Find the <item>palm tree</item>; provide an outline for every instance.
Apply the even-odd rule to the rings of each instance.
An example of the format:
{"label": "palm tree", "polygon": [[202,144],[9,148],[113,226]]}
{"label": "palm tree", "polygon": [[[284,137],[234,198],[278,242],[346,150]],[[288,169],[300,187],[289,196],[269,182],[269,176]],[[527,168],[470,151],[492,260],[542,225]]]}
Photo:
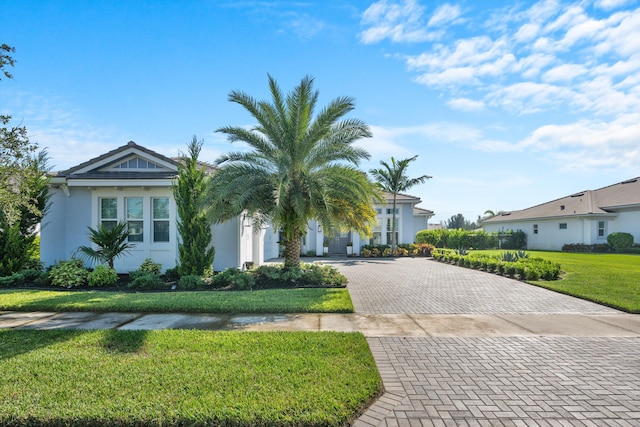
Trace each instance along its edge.
{"label": "palm tree", "polygon": [[417,160],[417,156],[397,161],[391,156],[391,164],[384,161],[380,161],[382,168],[369,170],[371,174],[383,190],[393,195],[392,226],[392,235],[391,250],[395,252],[396,248],[396,200],[398,194],[407,190],[416,185],[424,183],[428,179],[433,177],[425,175],[415,178],[410,178],[405,174],[410,162]]}
{"label": "palm tree", "polygon": [[271,101],[258,101],[244,92],[232,91],[228,100],[244,107],[258,123],[251,129],[234,126],[221,127],[218,131],[227,134],[230,142],[241,141],[249,145],[252,151],[227,153],[216,160],[221,169],[212,177],[210,189],[210,211],[213,222],[222,222],[242,214],[252,217],[257,228],[269,220],[283,232],[285,251],[285,268],[299,268],[300,245],[310,220],[316,220],[327,233],[335,227],[353,230],[367,236],[371,233],[370,225],[376,218],[371,202],[377,195],[377,189],[364,172],[357,169],[359,162],[370,157],[367,151],[352,144],[357,140],[371,135],[368,125],[357,119],[341,119],[354,108],[354,99],[342,96],[333,100],[314,117],[314,112],[319,94],[313,87],[313,77],[306,76],[285,98],[275,80],[268,75]]}
{"label": "palm tree", "polygon": [[82,255],[86,258],[100,262],[107,263],[110,268],[114,269],[114,259],[127,253],[134,246],[127,241],[129,235],[127,222],[120,222],[113,226],[106,226],[102,223],[95,229],[88,227],[90,232],[89,240],[96,245],[98,249],[88,246],[82,246],[78,248]]}

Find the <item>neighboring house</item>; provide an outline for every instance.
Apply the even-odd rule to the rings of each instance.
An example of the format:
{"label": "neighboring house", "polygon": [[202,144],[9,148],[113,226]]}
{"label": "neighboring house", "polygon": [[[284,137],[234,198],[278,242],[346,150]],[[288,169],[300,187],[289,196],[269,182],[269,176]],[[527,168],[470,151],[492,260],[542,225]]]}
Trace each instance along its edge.
{"label": "neighboring house", "polygon": [[482,221],[483,229],[488,232],[512,230],[523,230],[527,235],[527,245],[528,249],[551,250],[561,250],[564,244],[600,244],[607,243],[607,236],[614,232],[627,232],[632,234],[636,243],[640,243],[640,177],[598,189],[582,191],[559,199],[518,211],[507,212]]}
{"label": "neighboring house", "polygon": [[[119,221],[128,221],[130,234],[129,242],[135,245],[128,255],[116,258],[115,267],[118,272],[125,273],[137,269],[146,257],[160,263],[166,269],[176,266],[178,258],[178,242],[176,206],[172,191],[172,182],[177,176],[178,162],[132,142],[125,145],[86,162],[51,176],[51,205],[42,222],[41,239],[41,260],[47,266],[74,256],[79,246],[90,245],[88,227],[94,228],[101,224],[114,224]],[[253,233],[251,221],[244,218],[237,218],[222,224],[212,226],[212,241],[215,248],[214,270],[219,271],[228,267],[242,267],[245,262],[262,263],[262,238],[265,232]]]}
{"label": "neighboring house", "polygon": [[[373,234],[371,238],[362,239],[358,233],[351,231],[336,231],[327,234],[318,223],[312,221],[308,224],[306,235],[303,239],[301,253],[305,254],[322,255],[324,244],[328,245],[328,254],[341,255],[346,255],[348,244],[352,246],[353,254],[359,254],[362,246],[369,244],[391,244],[393,209],[393,195],[389,193],[384,193],[386,204],[373,204],[377,214],[376,224],[372,227]],[[404,194],[398,194],[396,202],[396,228],[397,240],[398,244],[414,243],[417,232],[427,228],[429,219],[434,215],[433,211],[415,207],[421,202],[420,198]],[[268,229],[265,238],[265,260],[279,255],[278,237],[272,229]]]}

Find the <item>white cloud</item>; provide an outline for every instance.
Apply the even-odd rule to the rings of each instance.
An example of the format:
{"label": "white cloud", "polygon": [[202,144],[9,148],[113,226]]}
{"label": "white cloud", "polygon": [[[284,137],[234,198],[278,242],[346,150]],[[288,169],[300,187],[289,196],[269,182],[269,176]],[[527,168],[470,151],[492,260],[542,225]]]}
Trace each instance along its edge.
{"label": "white cloud", "polygon": [[515,114],[530,113],[534,113],[551,109],[558,106],[564,102],[573,100],[574,94],[570,89],[544,83],[526,82],[521,82],[507,86],[496,88],[487,98],[489,105],[503,108],[510,112]]}
{"label": "white cloud", "polygon": [[584,66],[577,64],[563,64],[549,70],[542,75],[542,80],[549,83],[560,82],[570,82],[576,77],[584,74],[588,71]]}
{"label": "white cloud", "polygon": [[630,3],[632,1],[630,0],[599,0],[595,2],[595,6],[603,9],[608,10],[614,9],[625,5]]}
{"label": "white cloud", "polygon": [[539,127],[519,143],[523,148],[543,152],[555,161],[559,168],[569,170],[588,170],[596,167],[601,168],[625,170],[636,173],[640,159],[640,147],[637,142],[640,138],[640,113],[624,115],[610,122],[591,119],[585,119],[570,124],[558,125],[552,124]]}
{"label": "white cloud", "polygon": [[524,43],[534,39],[538,35],[540,31],[540,26],[536,24],[528,23],[522,25],[519,29],[514,36],[515,40],[520,43]]}
{"label": "white cloud", "polygon": [[363,43],[368,44],[376,43],[386,39],[396,42],[419,42],[433,40],[437,39],[442,34],[440,31],[432,32],[425,30],[423,19],[425,8],[418,4],[417,0],[405,0],[402,2],[391,2],[387,0],[381,0],[372,4],[363,14],[361,20],[362,25],[368,27],[359,34],[360,39]]}
{"label": "white cloud", "polygon": [[451,108],[455,110],[466,112],[471,112],[480,111],[485,108],[484,102],[466,98],[455,98],[447,102],[447,104]]}
{"label": "white cloud", "polygon": [[459,18],[462,13],[461,8],[457,5],[452,5],[445,3],[437,8],[434,12],[432,16],[429,20],[427,25],[430,27],[433,26],[438,26],[449,23],[455,23],[460,22]]}

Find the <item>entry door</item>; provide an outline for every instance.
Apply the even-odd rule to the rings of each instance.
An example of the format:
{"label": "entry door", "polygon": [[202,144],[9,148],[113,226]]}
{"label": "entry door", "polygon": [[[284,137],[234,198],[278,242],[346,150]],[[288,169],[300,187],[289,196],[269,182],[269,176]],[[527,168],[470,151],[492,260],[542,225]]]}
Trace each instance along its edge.
{"label": "entry door", "polygon": [[329,254],[343,255],[347,255],[347,245],[351,240],[351,232],[341,232],[335,231],[333,237],[329,239]]}

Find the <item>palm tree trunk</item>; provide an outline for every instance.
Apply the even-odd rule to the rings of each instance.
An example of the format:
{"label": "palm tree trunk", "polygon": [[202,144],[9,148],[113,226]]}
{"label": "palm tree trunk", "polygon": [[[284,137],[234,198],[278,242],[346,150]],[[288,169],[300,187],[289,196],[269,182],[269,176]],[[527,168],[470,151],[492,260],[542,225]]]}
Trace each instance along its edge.
{"label": "palm tree trunk", "polygon": [[392,240],[391,238],[392,243],[391,247],[392,253],[394,253],[395,255],[397,243],[396,234],[396,193],[394,193],[393,196],[393,200],[392,221]]}
{"label": "palm tree trunk", "polygon": [[296,228],[293,232],[291,237],[286,240],[285,247],[285,253],[284,268],[287,269],[295,268],[299,268],[300,264],[300,233]]}

